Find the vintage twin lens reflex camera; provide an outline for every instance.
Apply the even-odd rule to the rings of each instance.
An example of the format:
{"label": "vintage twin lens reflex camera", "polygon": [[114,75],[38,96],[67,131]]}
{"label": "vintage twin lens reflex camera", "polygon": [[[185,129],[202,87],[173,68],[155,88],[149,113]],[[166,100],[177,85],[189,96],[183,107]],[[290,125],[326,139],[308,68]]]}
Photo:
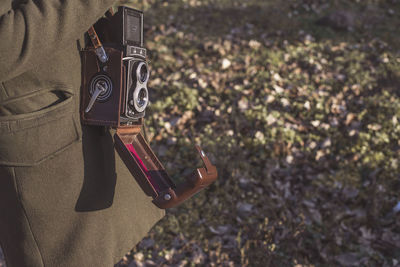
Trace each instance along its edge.
{"label": "vintage twin lens reflex camera", "polygon": [[209,185],[217,179],[217,171],[200,147],[195,146],[205,167],[195,169],[193,173],[185,179],[185,182],[178,184],[174,183],[142,134],[141,129],[146,108],[149,102],[147,85],[149,78],[149,69],[146,57],[146,50],[143,46],[143,12],[124,7],[120,7],[115,14],[108,14],[89,29],[88,33],[91,43],[81,51],[82,65],[82,93],[80,111],[83,124],[116,128],[114,136],[114,145],[116,150],[132,175],[147,195],[153,197],[153,203],[158,207],[163,209],[175,206],[181,203]]}
{"label": "vintage twin lens reflex camera", "polygon": [[136,122],[145,115],[145,111],[149,101],[147,84],[150,76],[149,68],[146,57],[146,50],[143,46],[143,12],[125,7],[120,7],[114,15],[102,18],[93,26],[97,34],[96,38],[104,45],[101,48],[105,54],[99,56],[99,48],[92,46],[87,46],[82,52],[82,58],[83,64],[81,114],[83,122],[87,124],[117,127],[125,125],[130,125]]}

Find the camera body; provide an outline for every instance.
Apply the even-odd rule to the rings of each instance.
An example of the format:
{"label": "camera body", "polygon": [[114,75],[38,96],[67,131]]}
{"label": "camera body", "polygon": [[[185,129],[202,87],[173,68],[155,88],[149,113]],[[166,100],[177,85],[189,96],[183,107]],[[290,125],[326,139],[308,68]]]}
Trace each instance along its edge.
{"label": "camera body", "polygon": [[105,53],[108,59],[104,62],[98,57],[97,50],[94,46],[88,46],[81,51],[82,61],[82,82],[81,115],[83,123],[91,125],[95,125],[116,127],[130,126],[136,124],[144,117],[146,108],[149,102],[147,85],[149,78],[149,70],[146,55],[146,50],[143,46],[143,12],[125,7],[119,7],[118,11],[113,16],[101,18],[94,26],[94,28],[98,34],[98,38],[103,42]]}

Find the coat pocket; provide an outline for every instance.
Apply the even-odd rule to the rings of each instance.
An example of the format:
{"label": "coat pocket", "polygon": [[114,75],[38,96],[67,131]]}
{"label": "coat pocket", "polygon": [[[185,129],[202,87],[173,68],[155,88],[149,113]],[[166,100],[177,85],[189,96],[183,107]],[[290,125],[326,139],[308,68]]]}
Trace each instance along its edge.
{"label": "coat pocket", "polygon": [[37,165],[61,152],[77,141],[79,140],[78,125],[74,118],[74,102],[72,96],[60,103],[40,111],[25,114],[0,117],[0,165],[7,166],[32,166]]}

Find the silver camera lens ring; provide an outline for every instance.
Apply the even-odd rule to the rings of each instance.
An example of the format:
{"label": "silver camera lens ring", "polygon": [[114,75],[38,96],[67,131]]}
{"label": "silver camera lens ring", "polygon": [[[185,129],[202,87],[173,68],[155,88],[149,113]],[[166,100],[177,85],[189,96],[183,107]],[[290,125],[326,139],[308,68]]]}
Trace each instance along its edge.
{"label": "silver camera lens ring", "polygon": [[148,65],[145,63],[147,62],[140,62],[136,70],[137,81],[142,84],[146,84],[149,79],[150,71],[149,73]]}
{"label": "silver camera lens ring", "polygon": [[148,104],[149,100],[148,96],[148,92],[147,87],[137,87],[134,92],[133,95],[134,108],[135,108],[137,112],[143,112],[146,108]]}
{"label": "silver camera lens ring", "polygon": [[107,75],[101,74],[97,74],[92,80],[90,84],[90,89],[89,91],[90,95],[93,95],[96,90],[98,85],[101,84],[104,88],[105,86],[106,91],[99,94],[98,98],[97,96],[97,101],[104,101],[108,99],[111,95],[113,87],[113,84],[111,79]]}

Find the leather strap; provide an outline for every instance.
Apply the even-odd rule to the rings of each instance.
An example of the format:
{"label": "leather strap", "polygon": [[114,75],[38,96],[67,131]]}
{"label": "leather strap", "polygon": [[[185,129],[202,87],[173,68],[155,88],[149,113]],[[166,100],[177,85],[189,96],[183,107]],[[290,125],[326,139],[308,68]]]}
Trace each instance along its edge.
{"label": "leather strap", "polygon": [[102,47],[102,44],[98,37],[98,36],[94,28],[94,26],[91,26],[88,31],[89,36],[93,45],[95,49]]}

